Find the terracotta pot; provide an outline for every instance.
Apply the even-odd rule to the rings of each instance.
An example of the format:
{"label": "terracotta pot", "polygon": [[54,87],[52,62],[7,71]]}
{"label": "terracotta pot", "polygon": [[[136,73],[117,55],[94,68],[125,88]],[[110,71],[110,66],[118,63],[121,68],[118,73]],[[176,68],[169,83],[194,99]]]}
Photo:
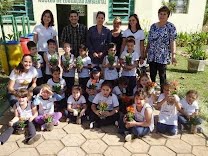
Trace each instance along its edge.
{"label": "terracotta pot", "polygon": [[197,126],[195,125],[191,125],[190,133],[191,132],[193,134],[197,133]]}

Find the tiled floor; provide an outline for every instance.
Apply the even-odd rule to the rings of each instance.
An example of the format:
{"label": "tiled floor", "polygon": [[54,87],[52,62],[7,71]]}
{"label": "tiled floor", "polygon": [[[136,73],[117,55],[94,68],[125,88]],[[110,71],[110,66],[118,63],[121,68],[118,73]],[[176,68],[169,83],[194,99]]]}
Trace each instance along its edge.
{"label": "tiled floor", "polygon": [[[200,134],[184,134],[171,137],[154,133],[141,139],[136,139],[131,142],[125,142],[122,136],[118,134],[116,128],[113,126],[104,127],[100,129],[86,129],[87,125],[82,126],[73,124],[61,123],[51,132],[37,132],[42,134],[42,138],[37,142],[33,145],[27,145],[23,143],[24,137],[23,135],[12,135],[8,141],[8,142],[3,145],[0,145],[0,155],[23,156],[34,156],[39,155],[46,156],[51,156],[55,155],[62,156],[82,156],[86,155],[99,156],[103,155],[108,156],[145,156],[149,155],[156,156],[170,156],[174,155],[183,156],[189,156],[193,155],[202,156],[208,156],[208,144],[204,137]],[[6,129],[6,125],[11,118],[11,113],[7,112],[0,119],[0,132]]]}

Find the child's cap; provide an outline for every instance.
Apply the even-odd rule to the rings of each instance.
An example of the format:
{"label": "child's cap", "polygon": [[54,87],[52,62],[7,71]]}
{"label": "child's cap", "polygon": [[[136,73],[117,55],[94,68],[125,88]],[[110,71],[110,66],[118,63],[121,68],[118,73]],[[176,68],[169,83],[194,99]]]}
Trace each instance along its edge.
{"label": "child's cap", "polygon": [[98,66],[94,66],[91,71],[93,73],[101,72],[101,68]]}

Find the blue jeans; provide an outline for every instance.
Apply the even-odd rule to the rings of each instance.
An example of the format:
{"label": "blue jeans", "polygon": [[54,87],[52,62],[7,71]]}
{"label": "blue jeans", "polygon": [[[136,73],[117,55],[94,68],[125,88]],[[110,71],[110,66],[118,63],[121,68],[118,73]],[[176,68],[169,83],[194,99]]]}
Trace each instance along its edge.
{"label": "blue jeans", "polygon": [[148,134],[149,132],[150,134],[150,128],[148,127],[136,126],[128,129],[125,127],[125,123],[123,121],[123,117],[121,117],[119,121],[119,133],[125,134],[124,133],[125,131],[129,131],[130,133],[140,137],[142,137]]}
{"label": "blue jeans", "polygon": [[[185,126],[186,127],[190,126],[188,124],[188,118],[187,117],[183,115],[179,115],[178,118],[179,129],[181,129],[181,124]],[[202,119],[198,117],[196,120],[196,124],[199,125],[202,123]]]}
{"label": "blue jeans", "polygon": [[169,125],[158,122],[157,125],[157,131],[164,134],[167,133],[171,135],[176,135],[177,133],[177,126],[175,125]]}

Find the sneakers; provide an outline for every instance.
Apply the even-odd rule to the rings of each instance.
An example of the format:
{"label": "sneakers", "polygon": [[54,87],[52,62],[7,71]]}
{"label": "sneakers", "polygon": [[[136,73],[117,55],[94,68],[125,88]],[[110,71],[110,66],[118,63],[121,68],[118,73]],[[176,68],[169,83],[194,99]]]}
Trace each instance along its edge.
{"label": "sneakers", "polygon": [[133,138],[133,134],[127,134],[125,137],[125,141],[128,142],[130,142]]}
{"label": "sneakers", "polygon": [[90,125],[90,129],[93,129],[94,127],[94,123],[96,122],[91,122]]}
{"label": "sneakers", "polygon": [[36,135],[28,140],[27,144],[30,145],[34,144],[36,142],[41,138],[41,134],[36,134]]}

